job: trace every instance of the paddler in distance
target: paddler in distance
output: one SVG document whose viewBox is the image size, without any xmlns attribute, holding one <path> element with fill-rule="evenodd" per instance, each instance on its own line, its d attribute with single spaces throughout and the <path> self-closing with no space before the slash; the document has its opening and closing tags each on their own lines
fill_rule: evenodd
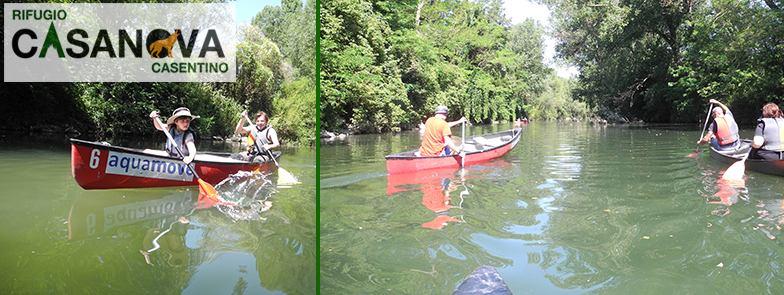
<svg viewBox="0 0 784 295">
<path fill-rule="evenodd" d="M 425 123 L 421 146 L 416 156 L 448 156 L 458 154 L 463 150 L 463 146 L 457 146 L 455 142 L 451 139 L 451 128 L 452 126 L 466 122 L 465 116 L 456 121 L 450 122 L 446 121 L 448 110 L 446 106 L 441 105 L 436 107 L 434 116 L 428 119 Z"/>
<path fill-rule="evenodd" d="M 249 150 L 246 154 L 241 153 L 235 157 L 248 162 L 255 161 L 266 161 L 268 156 L 268 151 L 279 146 L 279 142 L 277 132 L 268 124 L 269 116 L 263 111 L 257 113 L 254 117 L 255 125 L 244 126 L 247 115 L 247 111 L 242 111 L 240 119 L 235 128 L 235 132 L 248 137 L 249 143 Z"/>
<path fill-rule="evenodd" d="M 696 143 L 701 144 L 710 142 L 711 146 L 720 151 L 725 151 L 737 149 L 739 145 L 738 127 L 732 113 L 727 106 L 714 99 L 710 99 L 709 103 L 719 105 L 712 110 L 713 122 L 707 134 Z"/>
<path fill-rule="evenodd" d="M 193 132 L 189 128 L 192 120 L 200 117 L 192 115 L 189 109 L 185 107 L 181 107 L 174 110 L 172 114 L 166 121 L 166 126 L 161 126 L 158 119 L 159 115 L 157 111 L 151 112 L 149 116 L 153 120 L 153 124 L 156 129 L 161 131 L 168 132 L 174 140 L 182 153 L 182 155 L 175 149 L 173 144 L 167 140 L 165 146 L 165 150 L 171 157 L 183 157 L 183 161 L 187 164 L 191 163 L 195 157 L 197 151 L 196 150 Z"/>
</svg>

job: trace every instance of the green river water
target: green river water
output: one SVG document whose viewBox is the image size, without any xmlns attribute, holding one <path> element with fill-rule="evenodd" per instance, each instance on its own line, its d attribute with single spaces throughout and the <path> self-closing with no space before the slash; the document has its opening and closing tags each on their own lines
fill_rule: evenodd
<svg viewBox="0 0 784 295">
<path fill-rule="evenodd" d="M 707 151 L 689 158 L 701 131 L 691 126 L 619 126 L 597 127 L 585 124 L 535 122 L 523 129 L 519 145 L 503 158 L 469 167 L 462 173 L 455 169 L 395 177 L 386 175 L 384 155 L 418 147 L 418 134 L 350 136 L 346 141 L 323 144 L 320 155 L 321 171 L 320 216 L 321 236 L 321 289 L 323 294 L 450 294 L 464 277 L 483 264 L 495 267 L 515 294 L 555 294 L 578 293 L 620 294 L 784 294 L 781 229 L 784 185 L 782 178 L 748 171 L 745 189 L 721 184 L 718 180 L 726 166 L 710 159 Z M 470 133 L 478 134 L 508 129 L 509 125 L 470 127 Z M 748 139 L 752 130 L 743 130 L 740 135 Z"/>
<path fill-rule="evenodd" d="M 0 199 L 3 203 L 0 216 L 0 293 L 7 294 L 312 294 L 316 291 L 315 206 L 315 150 L 309 148 L 285 149 L 280 165 L 299 178 L 302 183 L 291 188 L 280 188 L 256 178 L 242 182 L 254 188 L 231 186 L 218 187 L 219 193 L 235 196 L 239 193 L 253 194 L 253 198 L 269 200 L 273 206 L 268 210 L 256 214 L 254 218 L 236 220 L 214 208 L 193 210 L 198 193 L 198 187 L 144 189 L 84 190 L 73 179 L 70 169 L 70 147 L 66 141 L 37 141 L 28 139 L 3 137 L 0 141 Z M 239 149 L 228 144 L 201 142 L 198 150 L 229 151 Z M 161 142 L 149 143 L 126 141 L 113 144 L 134 147 L 159 147 Z M 149 265 L 140 251 L 154 249 L 156 243 L 160 246 L 150 253 Z M 177 221 L 183 216 L 185 223 Z"/>
</svg>

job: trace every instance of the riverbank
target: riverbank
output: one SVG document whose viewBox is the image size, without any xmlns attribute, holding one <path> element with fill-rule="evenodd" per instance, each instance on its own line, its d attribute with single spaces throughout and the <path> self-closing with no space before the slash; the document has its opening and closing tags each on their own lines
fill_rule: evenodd
<svg viewBox="0 0 784 295">
<path fill-rule="evenodd" d="M 535 122 L 557 122 L 580 123 L 586 123 L 594 125 L 621 125 L 625 124 L 632 125 L 643 125 L 647 123 L 640 121 L 630 121 L 622 118 L 612 121 L 598 117 L 593 117 L 589 118 L 566 118 L 554 120 L 543 120 L 535 121 L 530 119 L 526 119 L 528 123 L 524 125 L 532 124 Z M 320 139 L 327 142 L 344 140 L 350 136 L 366 134 L 395 134 L 413 131 L 419 131 L 421 127 L 412 127 L 410 128 L 401 128 L 397 131 L 392 131 L 376 133 L 368 132 L 363 133 L 359 132 L 353 132 L 345 129 L 338 131 L 321 130 Z M 507 125 L 514 126 L 519 123 L 515 121 L 494 121 L 488 124 L 478 124 L 475 126 L 486 126 Z"/>
</svg>

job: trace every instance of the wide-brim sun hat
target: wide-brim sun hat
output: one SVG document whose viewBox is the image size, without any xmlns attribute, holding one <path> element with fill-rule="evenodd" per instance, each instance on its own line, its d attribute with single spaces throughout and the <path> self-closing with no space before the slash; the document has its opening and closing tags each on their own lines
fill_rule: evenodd
<svg viewBox="0 0 784 295">
<path fill-rule="evenodd" d="M 447 114 L 448 112 L 448 108 L 446 106 L 440 105 L 438 106 L 437 106 L 435 110 L 435 114 Z"/>
<path fill-rule="evenodd" d="M 185 107 L 182 107 L 175 109 L 172 114 L 167 120 L 166 124 L 174 124 L 176 119 L 182 117 L 188 117 L 192 120 L 200 118 L 201 117 L 192 115 L 189 109 Z"/>
</svg>

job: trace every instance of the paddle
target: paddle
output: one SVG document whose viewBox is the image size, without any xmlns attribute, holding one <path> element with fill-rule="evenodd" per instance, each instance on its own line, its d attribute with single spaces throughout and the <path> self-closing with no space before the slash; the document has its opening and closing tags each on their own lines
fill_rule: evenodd
<svg viewBox="0 0 784 295">
<path fill-rule="evenodd" d="M 726 170 L 722 176 L 722 179 L 727 180 L 734 180 L 732 181 L 742 180 L 745 173 L 745 162 L 748 158 L 751 152 L 751 148 L 749 152 L 741 160 L 734 163 Z"/>
<path fill-rule="evenodd" d="M 711 110 L 714 104 L 710 103 L 709 106 L 705 121 L 704 120 L 704 125 L 702 129 L 701 135 L 698 140 L 702 140 L 703 137 L 707 127 L 707 123 L 710 116 Z M 695 158 L 700 152 L 700 147 L 698 144 L 698 146 L 693 152 L 688 155 L 688 157 Z"/>
<path fill-rule="evenodd" d="M 196 172 L 189 164 L 185 164 L 188 168 L 193 174 L 197 179 L 198 184 L 200 192 L 200 196 L 206 196 L 211 199 L 215 201 L 219 201 L 217 190 L 210 184 L 200 178 Z M 177 144 L 172 137 L 170 133 L 166 130 L 162 130 L 162 131 L 173 145 L 176 150 L 180 156 L 184 158 L 184 156 Z M 167 126 L 161 122 L 159 117 L 155 117 L 156 122 L 157 121 L 158 125 L 162 127 Z"/>
<path fill-rule="evenodd" d="M 280 166 L 275 157 L 269 150 L 266 150 L 267 153 L 273 161 L 277 168 L 279 173 L 278 182 L 278 186 L 290 186 L 300 183 L 296 177 Z M 251 126 L 251 132 L 254 138 L 258 138 L 255 128 L 255 125 L 246 114 L 243 113 L 243 116 L 246 120 Z M 259 153 L 263 153 L 261 147 L 258 146 L 257 142 L 253 139 L 253 144 L 255 148 Z"/>
<path fill-rule="evenodd" d="M 462 139 L 461 146 L 461 168 L 464 168 L 465 166 L 465 132 L 466 122 L 464 121 L 462 122 L 461 141 Z"/>
</svg>

